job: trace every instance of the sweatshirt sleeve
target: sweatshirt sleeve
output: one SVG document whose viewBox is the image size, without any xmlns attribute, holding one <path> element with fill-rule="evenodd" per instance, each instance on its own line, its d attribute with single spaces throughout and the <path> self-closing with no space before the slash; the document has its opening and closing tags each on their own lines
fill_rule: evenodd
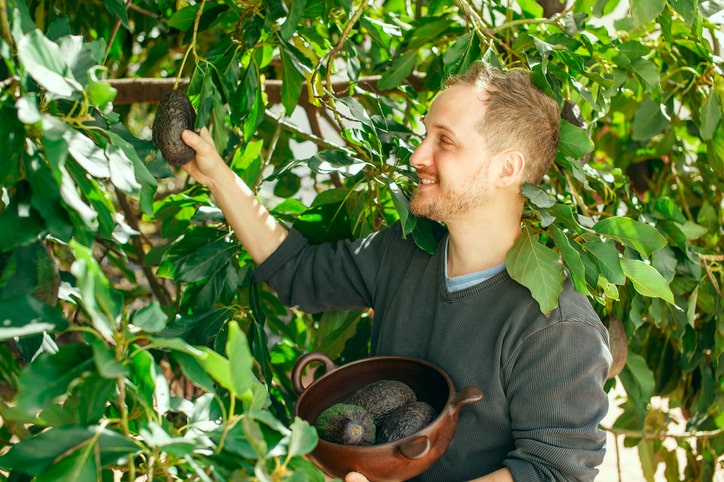
<svg viewBox="0 0 724 482">
<path fill-rule="evenodd" d="M 254 281 L 258 283 L 266 282 L 276 291 L 280 300 L 288 306 L 297 306 L 310 313 L 339 309 L 358 309 L 371 306 L 372 300 L 371 286 L 373 286 L 384 247 L 380 241 L 384 234 L 376 233 L 365 238 L 353 241 L 344 240 L 339 242 L 310 245 L 298 231 L 291 229 L 287 238 L 272 255 L 254 270 Z"/>
<path fill-rule="evenodd" d="M 504 463 L 511 471 L 516 482 L 539 481 L 593 481 L 599 471 L 595 468 L 602 463 L 605 452 L 605 434 L 598 426 L 608 410 L 608 398 L 603 388 L 611 360 L 605 328 L 578 321 L 561 321 L 530 334 L 520 345 L 505 370 L 515 449 L 509 453 Z"/>
</svg>

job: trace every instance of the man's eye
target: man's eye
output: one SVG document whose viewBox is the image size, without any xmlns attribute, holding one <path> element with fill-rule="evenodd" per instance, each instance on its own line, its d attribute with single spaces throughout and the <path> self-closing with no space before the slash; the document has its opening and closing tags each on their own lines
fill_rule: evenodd
<svg viewBox="0 0 724 482">
<path fill-rule="evenodd" d="M 454 143 L 448 138 L 443 136 L 443 137 L 440 138 L 440 143 L 444 145 L 451 145 Z"/>
</svg>

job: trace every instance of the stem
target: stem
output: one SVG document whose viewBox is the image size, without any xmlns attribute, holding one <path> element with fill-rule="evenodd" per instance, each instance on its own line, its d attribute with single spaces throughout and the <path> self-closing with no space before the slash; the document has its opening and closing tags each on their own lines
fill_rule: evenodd
<svg viewBox="0 0 724 482">
<path fill-rule="evenodd" d="M 238 417 L 234 415 L 235 408 L 236 396 L 232 394 L 230 398 L 229 414 L 229 418 L 228 422 L 224 426 L 224 428 L 220 437 L 217 449 L 216 450 L 218 454 L 222 452 L 226 437 L 231 429 L 238 421 Z"/>
<path fill-rule="evenodd" d="M 285 130 L 290 132 L 301 139 L 312 142 L 322 148 L 332 150 L 338 150 L 343 149 L 342 147 L 327 141 L 321 137 L 301 130 L 292 124 L 291 124 L 280 119 L 267 110 L 265 113 L 266 118 L 271 121 L 275 122 Z"/>
<path fill-rule="evenodd" d="M 6 0 L 0 0 L 0 28 L 2 35 L 3 40 L 10 46 L 13 57 L 16 53 L 16 45 L 12 36 L 8 17 L 7 12 L 7 7 Z"/>
<path fill-rule="evenodd" d="M 146 254 L 144 248 L 143 235 L 139 225 L 138 219 L 126 196 L 122 192 L 117 191 L 117 196 L 120 206 L 129 225 L 140 234 L 131 238 L 132 243 L 136 252 L 136 262 L 140 265 L 152 291 L 159 302 L 163 305 L 169 305 L 172 301 L 170 294 L 166 291 L 164 287 L 158 280 L 153 271 L 153 269 L 145 264 L 144 259 Z"/>
<path fill-rule="evenodd" d="M 106 47 L 105 57 L 107 58 L 113 43 L 120 27 L 121 23 L 121 19 L 119 17 L 116 21 L 111 32 L 108 43 Z M 125 7 L 127 12 L 133 0 L 126 0 Z"/>
<path fill-rule="evenodd" d="M 281 121 L 285 111 L 282 109 L 277 121 L 276 127 L 268 148 L 267 152 L 260 169 L 257 178 L 254 182 L 252 189 L 255 193 L 258 190 L 264 176 L 264 172 L 271 162 L 272 157 L 281 134 L 282 130 L 282 125 Z"/>
<path fill-rule="evenodd" d="M 692 432 L 683 432 L 679 433 L 667 432 L 649 432 L 642 430 L 621 429 L 610 427 L 603 427 L 604 430 L 610 432 L 615 435 L 622 435 L 628 437 L 640 438 L 646 440 L 664 440 L 668 438 L 679 440 L 683 440 L 692 438 L 699 440 L 707 440 L 715 438 L 724 434 L 724 429 L 719 429 L 710 431 Z"/>
<path fill-rule="evenodd" d="M 174 88 L 177 88 L 184 70 L 186 62 L 190 53 L 193 51 L 195 59 L 197 57 L 196 52 L 196 47 L 198 28 L 201 16 L 203 12 L 205 6 L 206 0 L 202 0 L 197 11 L 196 16 L 194 22 L 192 38 L 188 48 L 185 53 L 181 64 L 177 73 L 176 79 L 174 84 Z"/>
<path fill-rule="evenodd" d="M 327 72 L 326 77 L 327 87 L 332 89 L 332 94 L 336 96 L 331 79 L 332 64 L 334 59 L 342 47 L 344 42 L 349 35 L 353 27 L 362 15 L 370 0 L 364 0 L 360 6 L 355 12 L 353 16 L 347 24 L 336 45 L 323 56 L 317 64 L 310 79 L 312 89 L 315 89 L 316 82 L 316 78 L 319 74 L 319 70 L 322 64 L 326 61 L 327 65 Z M 315 91 L 315 97 L 320 98 L 323 96 L 317 95 Z"/>
</svg>

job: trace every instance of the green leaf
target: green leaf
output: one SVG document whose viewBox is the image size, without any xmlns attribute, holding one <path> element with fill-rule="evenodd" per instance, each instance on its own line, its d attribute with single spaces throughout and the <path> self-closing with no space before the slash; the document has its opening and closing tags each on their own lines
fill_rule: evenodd
<svg viewBox="0 0 724 482">
<path fill-rule="evenodd" d="M 189 30 L 192 27 L 201 4 L 197 4 L 193 5 L 187 6 L 175 12 L 168 21 L 168 26 L 183 31 Z"/>
<path fill-rule="evenodd" d="M 707 142 L 707 159 L 714 171 L 719 175 L 724 175 L 724 122 L 720 122 L 714 135 L 711 141 Z"/>
<path fill-rule="evenodd" d="M 631 67 L 642 83 L 645 90 L 653 95 L 658 93 L 661 89 L 660 84 L 660 71 L 656 64 L 644 58 L 636 58 L 631 63 Z"/>
<path fill-rule="evenodd" d="M 305 455 L 311 452 L 316 446 L 319 439 L 316 430 L 306 421 L 296 416 L 291 426 L 291 432 L 288 450 L 288 456 L 292 457 Z"/>
<path fill-rule="evenodd" d="M 654 268 L 648 264 L 642 261 L 625 258 L 621 258 L 620 262 L 621 267 L 627 278 L 631 280 L 636 291 L 642 295 L 652 297 L 660 298 L 675 306 L 674 296 L 668 284 L 661 274 Z"/>
<path fill-rule="evenodd" d="M 326 311 L 321 314 L 319 325 L 314 347 L 314 351 L 320 351 L 335 359 L 341 355 L 347 343 L 356 333 L 360 319 L 360 311 L 347 311 L 335 310 L 333 311 Z"/>
<path fill-rule="evenodd" d="M 68 321 L 60 309 L 43 303 L 29 294 L 0 301 L 0 341 L 10 340 L 16 337 L 20 337 L 52 331 L 64 331 L 68 326 Z"/>
<path fill-rule="evenodd" d="M 722 119 L 722 112 L 724 108 L 715 89 L 711 89 L 711 91 L 702 104 L 700 110 L 700 128 L 702 139 L 708 141 L 712 139 L 717 128 Z"/>
<path fill-rule="evenodd" d="M 60 187 L 52 172 L 43 162 L 32 162 L 26 174 L 32 188 L 31 204 L 43 218 L 47 228 L 53 236 L 67 243 L 73 235 L 74 227 L 71 218 L 62 201 Z"/>
<path fill-rule="evenodd" d="M 593 151 L 594 146 L 593 142 L 588 135 L 585 130 L 572 124 L 566 120 L 562 119 L 560 123 L 560 137 L 559 148 L 560 152 L 574 159 L 578 159 Z"/>
<path fill-rule="evenodd" d="M 416 218 L 409 212 L 409 201 L 395 182 L 389 179 L 386 180 L 396 211 L 397 211 L 401 224 L 404 237 L 405 236 L 413 231 L 416 224 Z"/>
<path fill-rule="evenodd" d="M 578 251 L 572 247 L 569 239 L 561 229 L 554 225 L 550 228 L 553 234 L 555 242 L 563 258 L 566 267 L 568 268 L 575 290 L 583 294 L 588 294 L 588 289 L 585 276 L 585 266 Z"/>
<path fill-rule="evenodd" d="M 239 249 L 238 245 L 227 239 L 220 239 L 203 246 L 195 252 L 188 255 L 179 260 L 176 266 L 175 277 L 178 282 L 191 282 L 206 279 L 221 269 L 230 262 L 235 259 L 234 255 Z"/>
<path fill-rule="evenodd" d="M 584 249 L 591 255 L 596 262 L 600 275 L 604 276 L 608 281 L 617 285 L 622 285 L 625 281 L 625 276 L 621 268 L 619 252 L 613 244 L 598 240 L 592 240 L 583 244 Z"/>
<path fill-rule="evenodd" d="M 228 325 L 229 330 L 226 348 L 230 370 L 230 378 L 233 389 L 231 391 L 235 396 L 240 397 L 247 394 L 254 378 L 252 370 L 253 366 L 253 360 L 246 335 L 242 332 L 236 322 L 232 321 Z"/>
<path fill-rule="evenodd" d="M 558 306 L 558 298 L 563 289 L 563 283 L 565 276 L 558 253 L 540 243 L 537 236 L 532 233 L 527 226 L 506 257 L 506 267 L 511 277 L 530 290 L 533 297 L 538 303 L 542 312 L 547 315 Z"/>
<path fill-rule="evenodd" d="M 113 379 L 120 377 L 124 377 L 128 375 L 128 370 L 121 362 L 116 359 L 114 350 L 98 338 L 90 338 L 90 344 L 93 350 L 93 359 L 99 374 L 104 378 Z"/>
<path fill-rule="evenodd" d="M 666 4 L 666 0 L 630 0 L 630 7 L 632 16 L 636 22 L 637 25 L 642 26 L 655 19 L 663 10 Z"/>
<path fill-rule="evenodd" d="M 111 181 L 116 188 L 125 193 L 132 196 L 137 196 L 141 188 L 141 184 L 137 181 L 135 169 L 133 161 L 126 155 L 125 151 L 115 145 L 109 144 L 106 149 L 106 154 L 108 157 L 109 172 Z"/>
<path fill-rule="evenodd" d="M 195 357 L 196 360 L 206 372 L 224 388 L 230 391 L 234 389 L 233 383 L 231 379 L 231 371 L 229 361 L 221 355 L 207 347 L 199 347 L 202 354 Z"/>
<path fill-rule="evenodd" d="M 599 221 L 593 226 L 593 230 L 600 234 L 619 242 L 638 251 L 643 257 L 648 258 L 653 252 L 666 246 L 666 239 L 652 226 L 625 216 L 611 216 L 613 217 L 604 218 Z"/>
<path fill-rule="evenodd" d="M 78 449 L 69 454 L 65 454 L 60 459 L 55 461 L 49 468 L 38 475 L 34 480 L 36 482 L 55 482 L 61 480 L 71 482 L 96 482 L 99 480 L 98 469 L 94 452 L 95 443 L 89 443 L 78 448 Z"/>
<path fill-rule="evenodd" d="M 172 356 L 179 364 L 184 374 L 194 385 L 203 389 L 210 393 L 214 393 L 215 389 L 213 380 L 207 373 L 195 357 L 186 353 L 178 352 L 173 352 Z"/>
<path fill-rule="evenodd" d="M 166 327 L 168 320 L 168 315 L 163 310 L 157 301 L 154 301 L 140 310 L 132 316 L 131 321 L 133 325 L 148 333 L 159 333 Z"/>
<path fill-rule="evenodd" d="M 627 393 L 639 416 L 642 422 L 648 413 L 648 408 L 650 399 L 653 395 L 655 384 L 655 378 L 653 372 L 648 366 L 645 359 L 639 354 L 629 351 L 625 368 L 619 375 Z"/>
<path fill-rule="evenodd" d="M 280 31 L 282 38 L 285 42 L 290 39 L 296 30 L 299 20 L 303 15 L 307 4 L 307 0 L 292 0 L 291 8 L 287 17 L 281 27 Z"/>
<path fill-rule="evenodd" d="M 64 136 L 68 143 L 68 151 L 75 160 L 92 176 L 98 178 L 105 179 L 110 177 L 110 173 L 109 160 L 102 148 L 98 146 L 87 136 L 75 130 L 69 129 L 65 131 Z"/>
<path fill-rule="evenodd" d="M 104 0 L 105 7 L 112 15 L 118 17 L 122 24 L 125 28 L 130 30 L 128 16 L 124 0 Z"/>
<path fill-rule="evenodd" d="M 556 200 L 544 190 L 538 186 L 532 185 L 528 183 L 524 183 L 522 191 L 523 195 L 533 203 L 537 208 L 549 208 L 556 204 Z"/>
<path fill-rule="evenodd" d="M 50 467 L 64 454 L 69 453 L 93 441 L 97 444 L 99 460 L 102 466 L 113 463 L 138 451 L 140 447 L 133 441 L 116 432 L 95 426 L 87 427 L 67 427 L 53 428 L 21 441 L 10 448 L 9 452 L 0 457 L 0 466 L 16 470 L 31 475 L 38 475 Z"/>
<path fill-rule="evenodd" d="M 104 108 L 114 100 L 117 94 L 117 90 L 109 83 L 100 78 L 100 73 L 104 71 L 103 67 L 98 67 L 89 71 L 90 80 L 87 83 L 84 90 L 92 104 Z"/>
<path fill-rule="evenodd" d="M 63 57 L 59 47 L 44 36 L 39 30 L 35 29 L 20 39 L 17 48 L 17 54 L 25 69 L 33 78 L 36 82 L 50 93 L 65 98 L 71 98 L 73 94 L 82 90 L 82 86 L 74 79 L 69 77 L 67 65 L 63 61 Z"/>
<path fill-rule="evenodd" d="M 98 373 L 86 373 L 78 380 L 71 384 L 71 393 L 60 403 L 51 404 L 41 412 L 41 418 L 49 426 L 92 425 L 97 424 L 104 415 L 109 400 L 114 400 L 117 387 L 116 380 L 103 378 Z"/>
<path fill-rule="evenodd" d="M 157 182 L 155 178 L 149 171 L 146 165 L 139 156 L 138 149 L 133 145 L 129 141 L 125 136 L 131 134 L 117 129 L 114 131 L 107 131 L 104 133 L 110 140 L 110 144 L 121 149 L 127 158 L 131 160 L 136 180 L 141 184 L 140 202 L 142 212 L 148 214 L 152 213 L 153 199 L 157 186 Z"/>
<path fill-rule="evenodd" d="M 29 365 L 23 369 L 18 380 L 18 392 L 15 405 L 27 413 L 31 414 L 46 407 L 56 398 L 66 393 L 70 384 L 82 376 L 86 372 L 95 371 L 90 348 L 86 345 L 72 344 L 61 348 L 54 354 L 42 353 Z"/>
<path fill-rule="evenodd" d="M 670 124 L 669 120 L 662 111 L 663 106 L 655 102 L 649 98 L 643 101 L 634 114 L 632 125 L 632 139 L 640 141 L 646 141 L 657 135 L 662 133 Z"/>
<path fill-rule="evenodd" d="M 676 12 L 680 14 L 684 19 L 687 26 L 691 27 L 696 18 L 696 15 L 698 11 L 697 6 L 698 0 L 669 0 L 669 2 Z"/>
<path fill-rule="evenodd" d="M 369 127 L 374 130 L 375 126 L 369 114 L 363 105 L 358 100 L 353 97 L 343 97 L 336 100 L 346 106 L 349 110 L 349 112 L 353 119 L 358 121 L 364 125 Z"/>
<path fill-rule="evenodd" d="M 118 326 L 119 319 L 123 306 L 122 302 L 119 298 L 119 293 L 110 287 L 110 282 L 88 248 L 72 240 L 71 247 L 76 254 L 76 259 L 71 268 L 71 272 L 77 279 L 81 303 L 90 315 L 94 326 L 103 336 L 110 339 Z"/>
<path fill-rule="evenodd" d="M 298 103 L 300 95 L 302 90 L 305 77 L 297 66 L 299 63 L 295 58 L 293 53 L 289 49 L 281 48 L 280 53 L 282 64 L 282 84 L 281 91 L 282 103 L 285 109 L 286 115 L 291 115 Z"/>
<path fill-rule="evenodd" d="M 382 90 L 389 90 L 394 88 L 401 84 L 412 73 L 417 61 L 417 51 L 408 51 L 394 59 L 389 69 L 383 73 L 378 83 L 378 88 Z"/>
</svg>

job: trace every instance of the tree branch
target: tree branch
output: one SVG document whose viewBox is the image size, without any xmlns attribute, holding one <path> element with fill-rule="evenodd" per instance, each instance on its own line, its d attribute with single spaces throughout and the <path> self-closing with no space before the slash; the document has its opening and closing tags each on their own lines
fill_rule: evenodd
<svg viewBox="0 0 724 482">
<path fill-rule="evenodd" d="M 175 78 L 125 78 L 121 79 L 110 79 L 106 81 L 118 91 L 113 105 L 125 105 L 139 103 L 158 103 L 166 92 L 174 88 Z M 281 96 L 282 80 L 270 79 L 264 82 L 264 87 L 270 104 L 281 104 Z M 360 79 L 358 85 L 378 94 L 387 92 L 391 93 L 396 90 L 389 90 L 381 91 L 377 86 L 381 76 L 368 76 Z M 425 75 L 414 71 L 406 80 L 414 89 L 419 90 L 423 88 Z M 349 90 L 349 81 L 342 80 L 333 82 L 332 91 L 337 92 L 343 95 Z M 308 91 L 304 82 L 300 98 L 300 104 L 305 105 L 309 103 Z M 189 79 L 179 79 L 178 88 L 183 89 L 188 87 Z"/>
</svg>

